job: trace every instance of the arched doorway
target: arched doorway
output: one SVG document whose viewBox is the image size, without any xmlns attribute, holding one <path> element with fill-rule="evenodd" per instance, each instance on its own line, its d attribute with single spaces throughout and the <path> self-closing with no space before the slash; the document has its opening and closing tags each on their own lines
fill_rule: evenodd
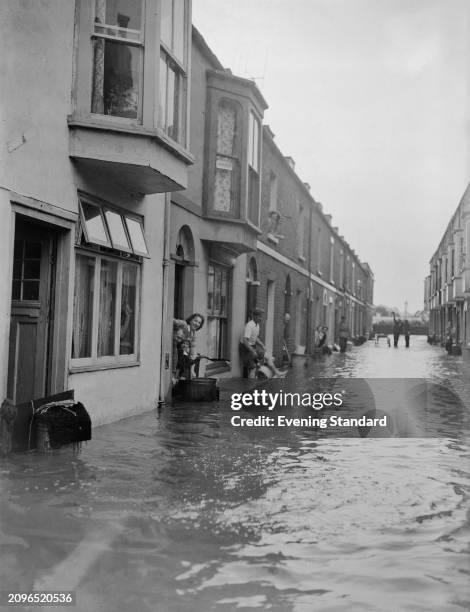
<svg viewBox="0 0 470 612">
<path fill-rule="evenodd" d="M 179 319 L 184 319 L 192 313 L 194 281 L 193 275 L 194 259 L 194 243 L 191 231 L 188 226 L 182 226 L 177 235 L 175 252 L 173 258 L 175 263 L 174 274 L 174 288 L 173 311 L 173 317 Z"/>
</svg>

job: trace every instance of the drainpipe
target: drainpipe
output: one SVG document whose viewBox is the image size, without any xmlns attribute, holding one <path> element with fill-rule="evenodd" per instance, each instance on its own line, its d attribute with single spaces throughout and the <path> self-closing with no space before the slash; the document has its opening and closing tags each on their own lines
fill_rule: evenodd
<svg viewBox="0 0 470 612">
<path fill-rule="evenodd" d="M 171 201 L 170 203 L 171 193 L 165 193 L 164 224 L 164 240 L 163 249 L 162 272 L 162 293 L 161 316 L 161 337 L 160 358 L 159 391 L 158 407 L 159 409 L 165 406 L 165 372 L 168 364 L 166 362 L 167 358 L 165 354 L 166 342 L 166 334 L 168 314 L 168 293 L 169 275 L 170 253 L 170 213 Z"/>
<path fill-rule="evenodd" d="M 311 294 L 311 290 L 313 286 L 311 278 L 311 271 L 312 249 L 312 236 L 313 204 L 311 204 L 309 211 L 309 220 L 308 243 L 308 281 L 307 304 L 307 328 L 306 351 L 307 354 L 310 353 L 311 345 L 311 306 L 313 297 Z"/>
</svg>

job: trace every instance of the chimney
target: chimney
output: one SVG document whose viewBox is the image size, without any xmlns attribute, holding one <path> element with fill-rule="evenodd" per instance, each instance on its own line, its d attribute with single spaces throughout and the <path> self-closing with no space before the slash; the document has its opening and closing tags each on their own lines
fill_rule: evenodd
<svg viewBox="0 0 470 612">
<path fill-rule="evenodd" d="M 285 156 L 285 159 L 290 168 L 294 171 L 295 171 L 295 163 L 292 157 L 288 156 Z"/>
<path fill-rule="evenodd" d="M 323 206 L 320 202 L 316 202 L 317 207 L 320 212 L 324 211 L 323 210 Z"/>
<path fill-rule="evenodd" d="M 329 225 L 331 225 L 332 219 L 332 215 L 330 214 L 324 214 L 325 218 Z"/>
<path fill-rule="evenodd" d="M 310 184 L 307 182 L 305 182 L 303 183 L 306 189 L 310 192 L 311 188 Z"/>
<path fill-rule="evenodd" d="M 339 232 L 339 228 L 335 226 L 336 227 L 333 227 L 334 232 L 338 234 Z"/>
</svg>

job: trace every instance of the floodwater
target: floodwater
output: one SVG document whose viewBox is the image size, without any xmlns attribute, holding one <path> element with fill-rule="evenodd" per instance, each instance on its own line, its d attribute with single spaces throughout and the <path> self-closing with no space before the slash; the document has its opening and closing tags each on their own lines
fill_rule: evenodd
<svg viewBox="0 0 470 612">
<path fill-rule="evenodd" d="M 380 409 L 384 400 L 392 413 L 396 389 L 384 392 L 384 383 L 373 379 L 394 377 L 416 380 L 396 383 L 408 394 L 407 419 L 417 425 L 412 437 L 402 438 L 399 428 L 385 437 L 346 437 L 307 428 L 237 428 L 230 425 L 229 392 L 219 404 L 180 405 L 96 429 L 92 440 L 77 455 L 67 448 L 50 455 L 26 454 L 12 456 L 0 465 L 1 506 L 0 521 L 0 588 L 13 592 L 74 590 L 77 596 L 77 612 L 196 612 L 250 610 L 295 611 L 446 611 L 470 609 L 470 524 L 469 371 L 458 357 L 449 357 L 441 348 L 428 346 L 423 338 L 413 338 L 410 350 L 368 343 L 347 353 L 295 364 L 284 381 L 267 381 L 265 389 L 304 390 L 321 376 L 344 388 L 357 378 L 364 378 Z M 407 392 L 423 378 L 430 381 L 424 395 Z M 449 389 L 449 401 L 441 390 Z"/>
</svg>

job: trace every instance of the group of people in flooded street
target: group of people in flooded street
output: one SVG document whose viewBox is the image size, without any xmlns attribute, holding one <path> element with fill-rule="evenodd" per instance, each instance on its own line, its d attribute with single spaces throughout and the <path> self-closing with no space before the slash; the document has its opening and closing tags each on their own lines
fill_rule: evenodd
<svg viewBox="0 0 470 612">
<path fill-rule="evenodd" d="M 264 312 L 261 308 L 254 308 L 250 314 L 240 341 L 240 357 L 247 377 L 257 377 L 260 372 L 269 378 L 274 377 L 282 377 L 286 375 L 286 371 L 278 368 L 272 355 L 267 352 L 264 344 L 260 338 L 260 325 Z M 173 319 L 173 336 L 176 361 L 174 368 L 174 385 L 180 380 L 186 380 L 199 375 L 199 362 L 203 357 L 196 349 L 196 334 L 203 327 L 205 320 L 203 315 L 199 313 L 194 313 L 185 320 Z M 350 331 L 344 316 L 340 320 L 338 332 L 339 338 L 339 345 L 329 346 L 327 342 L 328 338 L 328 327 L 319 325 L 315 328 L 313 341 L 314 351 L 323 354 L 330 354 L 334 350 L 345 353 L 350 335 Z M 287 343 L 284 339 L 284 348 L 287 353 Z M 289 322 L 286 317 L 286 327 Z"/>
</svg>

